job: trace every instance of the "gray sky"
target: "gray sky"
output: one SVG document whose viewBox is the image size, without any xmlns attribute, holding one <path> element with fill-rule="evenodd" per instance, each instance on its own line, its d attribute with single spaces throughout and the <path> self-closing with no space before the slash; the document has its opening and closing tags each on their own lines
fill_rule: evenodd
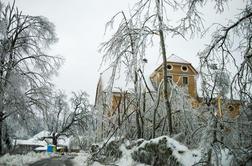
<svg viewBox="0 0 252 166">
<path fill-rule="evenodd" d="M 16 0 L 17 7 L 25 14 L 34 15 L 41 15 L 46 17 L 56 25 L 56 32 L 59 39 L 59 42 L 52 47 L 49 54 L 60 55 L 65 58 L 65 63 L 60 70 L 58 77 L 54 79 L 57 88 L 65 90 L 68 94 L 72 91 L 85 90 L 90 96 L 90 100 L 93 104 L 94 101 L 96 86 L 99 76 L 100 71 L 98 70 L 101 62 L 102 56 L 98 51 L 99 44 L 104 41 L 104 37 L 105 23 L 116 13 L 121 10 L 126 10 L 138 0 Z M 209 38 L 205 39 L 197 39 L 186 41 L 176 38 L 167 38 L 167 49 L 168 55 L 173 53 L 185 59 L 193 64 L 197 69 L 198 65 L 198 60 L 196 56 L 197 52 L 203 49 Z M 237 11 L 236 9 L 242 7 L 242 0 L 233 0 L 231 4 L 228 7 L 229 10 L 221 16 L 219 15 L 214 15 L 214 11 L 212 10 L 212 6 L 204 9 L 205 17 L 208 24 L 215 22 L 227 22 L 228 18 L 232 18 Z M 158 50 L 151 53 L 156 55 L 147 55 L 148 63 L 146 66 L 145 71 L 149 73 L 160 64 L 161 60 Z M 3 0 L 4 3 L 11 2 L 14 0 Z"/>
</svg>

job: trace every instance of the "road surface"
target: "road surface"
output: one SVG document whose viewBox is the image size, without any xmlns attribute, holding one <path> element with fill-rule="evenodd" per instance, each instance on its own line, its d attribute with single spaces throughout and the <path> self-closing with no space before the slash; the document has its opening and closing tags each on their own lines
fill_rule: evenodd
<svg viewBox="0 0 252 166">
<path fill-rule="evenodd" d="M 62 156 L 64 157 L 55 157 L 47 159 L 45 159 L 41 160 L 29 165 L 30 166 L 73 166 L 73 164 L 70 159 L 72 158 L 66 157 Z"/>
</svg>

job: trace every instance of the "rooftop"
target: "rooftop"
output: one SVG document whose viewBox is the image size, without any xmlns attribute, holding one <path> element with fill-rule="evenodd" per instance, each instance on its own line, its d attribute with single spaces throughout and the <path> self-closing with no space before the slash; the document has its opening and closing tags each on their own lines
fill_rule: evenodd
<svg viewBox="0 0 252 166">
<path fill-rule="evenodd" d="M 173 54 L 167 58 L 167 61 L 170 62 L 182 63 L 186 64 L 190 64 L 190 63 L 182 58 L 179 57 Z"/>
</svg>

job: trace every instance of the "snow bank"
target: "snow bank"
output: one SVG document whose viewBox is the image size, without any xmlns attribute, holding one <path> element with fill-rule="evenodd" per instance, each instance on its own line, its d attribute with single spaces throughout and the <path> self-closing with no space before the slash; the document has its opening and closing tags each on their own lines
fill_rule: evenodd
<svg viewBox="0 0 252 166">
<path fill-rule="evenodd" d="M 194 149 L 196 150 L 191 150 L 189 149 L 185 146 L 181 144 L 177 141 L 167 136 L 160 136 L 162 137 L 157 137 L 157 138 L 146 141 L 144 141 L 139 145 L 135 151 L 139 151 L 140 152 L 135 154 L 137 155 L 138 154 L 140 155 L 144 153 L 148 153 L 153 154 L 151 153 L 155 152 L 155 145 L 158 151 L 159 150 L 164 150 L 164 151 L 168 150 L 168 155 L 170 150 L 171 154 L 176 160 L 179 163 L 186 166 L 190 166 L 195 164 L 199 162 L 201 158 L 201 155 L 200 150 Z M 160 145 L 163 145 L 167 147 L 163 147 Z M 165 153 L 163 157 L 167 155 Z"/>
<path fill-rule="evenodd" d="M 104 165 L 100 163 L 95 161 L 96 162 L 90 163 L 88 163 L 89 159 L 91 156 L 92 155 L 86 152 L 82 151 L 79 153 L 78 152 L 78 156 L 77 156 L 73 159 L 71 160 L 74 166 L 89 166 L 87 165 L 92 166 L 104 166 Z"/>
<path fill-rule="evenodd" d="M 174 139 L 167 136 L 162 136 L 157 138 L 149 140 L 145 140 L 141 139 L 134 141 L 129 141 L 127 140 L 121 141 L 115 138 L 111 139 L 104 149 L 104 151 L 109 150 L 110 143 L 119 145 L 113 147 L 118 147 L 118 153 L 122 154 L 114 157 L 108 156 L 106 152 L 99 154 L 103 156 L 96 158 L 102 160 L 96 160 L 94 161 L 90 160 L 92 155 L 85 152 L 81 152 L 73 161 L 75 165 L 80 166 L 90 165 L 93 166 L 101 166 L 106 163 L 113 164 L 121 166 L 127 166 L 134 165 L 141 166 L 157 164 L 158 165 L 174 165 L 191 166 L 197 164 L 201 159 L 201 149 L 189 149 L 184 145 L 180 143 Z M 219 154 L 221 165 L 230 165 L 231 161 L 232 161 L 232 157 L 227 149 L 221 149 L 221 153 Z M 90 163 L 87 162 L 90 161 Z"/>
<path fill-rule="evenodd" d="M 139 166 L 143 166 L 146 164 L 139 163 L 133 160 L 131 156 L 131 154 L 135 149 L 136 148 L 132 149 L 126 149 L 125 145 L 123 143 L 120 147 L 120 149 L 122 152 L 122 156 L 119 160 L 115 162 L 116 165 L 123 166 L 135 165 Z"/>
<path fill-rule="evenodd" d="M 132 166 L 130 165 L 144 166 L 144 164 L 139 163 L 135 161 L 131 158 L 131 154 L 132 150 L 127 150 L 124 144 L 120 148 L 120 149 L 123 153 L 123 156 L 119 160 L 115 162 L 115 165 L 124 166 Z M 86 165 L 95 166 L 104 166 L 104 164 L 97 162 L 88 163 L 89 159 L 91 156 L 92 155 L 83 151 L 82 150 L 79 154 L 78 152 L 78 156 L 71 160 L 72 161 L 74 166 L 88 166 Z"/>
<path fill-rule="evenodd" d="M 221 165 L 225 165 L 223 166 L 227 165 L 231 165 L 233 157 L 233 156 L 228 149 L 223 149 L 222 148 L 221 153 L 220 155 L 222 156 L 218 156 L 221 158 Z"/>
<path fill-rule="evenodd" d="M 27 165 L 42 159 L 48 158 L 51 156 L 47 153 L 39 153 L 31 152 L 24 155 L 22 155 L 16 154 L 18 155 L 13 155 L 7 154 L 0 158 L 0 165 L 15 166 L 22 166 Z"/>
<path fill-rule="evenodd" d="M 135 141 L 130 141 L 123 139 L 115 138 L 111 138 L 107 143 L 104 148 L 101 144 L 99 147 L 103 147 L 103 151 L 100 152 L 96 160 L 90 165 L 101 165 L 104 163 L 112 163 L 116 165 L 124 166 L 133 165 L 137 165 L 141 166 L 148 165 L 157 164 L 161 165 L 166 164 L 178 164 L 182 165 L 189 166 L 193 165 L 199 162 L 201 158 L 200 150 L 194 149 L 196 150 L 191 150 L 177 141 L 167 136 L 162 136 L 157 138 L 149 140 L 140 139 Z M 83 165 L 88 164 L 84 161 L 87 161 L 88 155 L 84 153 L 75 159 L 79 165 Z M 101 163 L 95 162 L 95 161 L 99 161 Z"/>
<path fill-rule="evenodd" d="M 82 150 L 79 154 L 78 152 L 78 157 L 77 155 L 74 159 L 70 160 L 73 162 L 74 166 L 82 166 L 89 165 L 87 163 L 88 159 L 90 156 L 91 155 L 83 151 Z"/>
</svg>

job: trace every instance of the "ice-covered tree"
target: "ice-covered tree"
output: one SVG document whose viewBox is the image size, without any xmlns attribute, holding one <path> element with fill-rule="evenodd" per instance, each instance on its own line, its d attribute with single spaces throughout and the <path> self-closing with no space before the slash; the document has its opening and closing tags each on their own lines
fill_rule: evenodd
<svg viewBox="0 0 252 166">
<path fill-rule="evenodd" d="M 232 128 L 234 133 L 238 130 L 241 130 L 234 127 L 232 120 L 228 119 L 223 120 L 222 118 L 214 115 L 216 109 L 209 104 L 218 96 L 223 96 L 223 93 L 232 102 L 233 99 L 240 99 L 241 111 L 247 111 L 246 107 L 251 101 L 251 79 L 251 24 L 252 17 L 251 2 L 250 0 L 246 0 L 240 2 L 243 3 L 243 8 L 239 9 L 238 14 L 234 18 L 227 20 L 229 21 L 213 25 L 210 29 L 213 30 L 211 42 L 203 50 L 199 52 L 201 69 L 201 75 L 203 82 L 202 86 L 205 103 L 209 106 L 207 108 L 211 114 L 211 117 L 209 117 L 208 126 L 206 131 L 208 134 L 205 133 L 208 140 L 205 142 L 208 148 L 207 157 L 206 161 L 209 163 L 214 156 L 215 156 L 215 163 L 218 164 L 218 155 L 214 155 L 219 150 L 221 146 L 228 146 L 236 157 L 242 153 L 235 153 L 231 150 L 242 148 L 240 147 L 231 146 L 227 142 L 223 142 L 218 135 L 223 135 L 225 140 L 226 135 L 223 132 L 223 127 L 224 129 L 228 126 Z M 207 4 L 207 0 L 203 1 L 195 0 L 187 1 L 188 8 L 187 21 L 194 20 L 198 23 L 203 18 L 199 11 L 201 6 Z M 226 6 L 231 2 L 229 1 L 217 0 L 212 3 L 214 3 L 216 12 L 222 13 L 227 10 Z M 193 16 L 198 16 L 196 20 Z M 233 141 L 238 141 L 238 139 L 233 139 Z"/>
<path fill-rule="evenodd" d="M 162 87 L 164 96 L 165 109 L 167 113 L 168 120 L 164 122 L 168 122 L 168 131 L 171 135 L 172 129 L 171 106 L 168 97 L 168 87 L 167 72 L 165 40 L 165 36 L 166 32 L 173 34 L 179 34 L 176 30 L 171 28 L 166 24 L 167 18 L 165 14 L 166 7 L 169 6 L 173 8 L 172 5 L 165 1 L 153 0 L 141 0 L 135 4 L 131 14 L 128 19 L 124 12 L 120 12 L 113 17 L 109 24 L 113 24 L 117 16 L 122 15 L 122 18 L 119 24 L 118 28 L 109 41 L 103 44 L 103 51 L 105 51 L 105 55 L 103 60 L 112 59 L 113 73 L 112 81 L 110 86 L 113 86 L 113 81 L 117 68 L 121 63 L 125 63 L 129 72 L 128 73 L 130 79 L 134 84 L 135 110 L 136 118 L 137 134 L 138 138 L 143 137 L 143 116 L 140 109 L 141 93 L 142 95 L 141 86 L 141 75 L 137 72 L 142 69 L 142 65 L 145 55 L 145 51 L 147 48 L 147 44 L 151 43 L 153 38 L 157 36 L 160 42 L 159 47 L 160 45 L 161 54 L 163 58 L 163 66 L 164 72 L 163 77 L 164 83 Z"/>
<path fill-rule="evenodd" d="M 43 110 L 48 103 L 48 96 L 50 96 L 52 84 L 50 82 L 50 77 L 55 74 L 60 65 L 62 60 L 56 56 L 47 55 L 45 51 L 49 46 L 57 41 L 53 23 L 49 22 L 46 17 L 38 16 L 34 16 L 26 15 L 15 6 L 15 0 L 12 4 L 4 5 L 0 2 L 1 6 L 0 21 L 0 97 L 0 153 L 2 150 L 2 129 L 3 123 L 8 116 L 15 114 L 28 114 L 34 111 Z"/>
<path fill-rule="evenodd" d="M 56 93 L 52 104 L 48 109 L 43 116 L 44 117 L 44 121 L 46 124 L 47 131 L 48 129 L 52 135 L 47 137 L 52 139 L 52 143 L 57 146 L 57 144 L 59 137 L 63 135 L 70 136 L 75 134 L 76 135 L 81 135 L 82 131 L 88 130 L 87 129 L 87 127 L 90 123 L 88 122 L 92 120 L 91 112 L 90 111 L 91 106 L 89 103 L 88 96 L 86 92 L 73 93 L 71 98 L 70 101 L 71 106 L 68 105 L 68 103 L 66 95 L 61 91 L 60 91 Z"/>
<path fill-rule="evenodd" d="M 106 27 L 113 27 L 115 23 L 114 23 L 119 17 L 120 21 L 117 29 L 110 39 L 102 44 L 101 50 L 105 53 L 103 57 L 103 61 L 111 60 L 111 65 L 109 66 L 113 68 L 110 84 L 110 88 L 109 86 L 108 91 L 110 93 L 112 92 L 114 79 L 116 78 L 117 73 L 120 73 L 120 70 L 126 69 L 126 77 L 127 81 L 133 82 L 134 86 L 134 92 L 132 96 L 134 99 L 134 103 L 131 103 L 134 105 L 134 109 L 136 117 L 137 133 L 138 138 L 142 137 L 141 125 L 142 125 L 140 121 L 141 117 L 141 110 L 139 110 L 140 101 L 141 93 L 141 88 L 140 79 L 138 72 L 139 69 L 142 69 L 145 49 L 146 44 L 144 39 L 146 36 L 142 34 L 142 29 L 139 29 L 137 23 L 131 17 L 127 18 L 125 12 L 121 11 L 116 14 L 107 24 Z M 111 98 L 111 96 L 109 93 L 108 97 Z"/>
</svg>

